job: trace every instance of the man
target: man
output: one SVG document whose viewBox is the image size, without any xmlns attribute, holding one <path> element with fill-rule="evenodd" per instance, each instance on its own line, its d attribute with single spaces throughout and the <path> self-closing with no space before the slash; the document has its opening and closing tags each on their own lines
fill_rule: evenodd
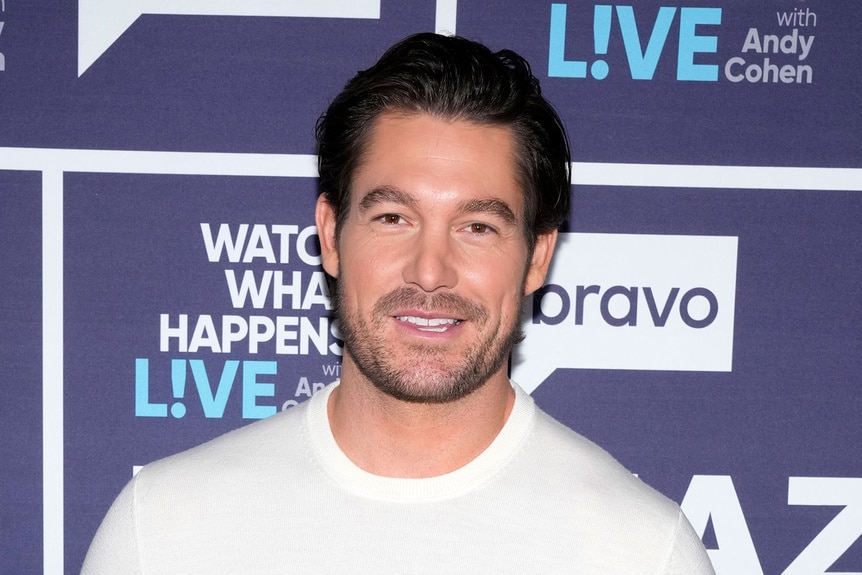
<svg viewBox="0 0 862 575">
<path fill-rule="evenodd" d="M 146 466 L 118 498 L 95 537 L 83 573 L 547 573 L 695 575 L 713 573 L 701 544 L 677 506 L 641 483 L 602 450 L 548 417 L 507 376 L 507 358 L 520 337 L 520 312 L 525 296 L 542 285 L 569 202 L 569 153 L 566 134 L 524 61 L 511 51 L 492 53 L 482 45 L 458 38 L 419 33 L 392 47 L 375 66 L 352 79 L 317 124 L 321 194 L 316 211 L 324 269 L 329 275 L 345 345 L 341 379 L 300 406 L 234 432 L 185 453 Z"/>
</svg>

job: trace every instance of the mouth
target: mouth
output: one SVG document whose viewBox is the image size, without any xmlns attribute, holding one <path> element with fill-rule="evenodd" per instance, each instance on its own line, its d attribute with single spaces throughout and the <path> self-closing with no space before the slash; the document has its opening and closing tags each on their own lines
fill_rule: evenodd
<svg viewBox="0 0 862 575">
<path fill-rule="evenodd" d="M 410 324 L 416 327 L 419 331 L 441 333 L 445 332 L 449 329 L 462 323 L 463 320 L 452 318 L 430 318 L 408 315 L 394 316 L 397 321 Z"/>
</svg>

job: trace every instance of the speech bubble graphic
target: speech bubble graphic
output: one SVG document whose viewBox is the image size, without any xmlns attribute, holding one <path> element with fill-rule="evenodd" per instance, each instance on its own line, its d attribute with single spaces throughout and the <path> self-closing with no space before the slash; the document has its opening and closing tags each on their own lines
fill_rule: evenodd
<svg viewBox="0 0 862 575">
<path fill-rule="evenodd" d="M 78 29 L 79 42 L 78 57 L 78 74 L 79 78 L 142 14 L 217 16 L 243 16 L 380 19 L 380 0 L 246 0 L 241 2 L 222 0 L 88 0 L 79 0 Z"/>
<path fill-rule="evenodd" d="M 530 393 L 558 368 L 731 372 L 736 281 L 737 237 L 564 233 L 559 236 L 556 254 L 544 287 L 528 298 L 522 320 L 526 338 L 513 352 L 512 379 Z"/>
</svg>

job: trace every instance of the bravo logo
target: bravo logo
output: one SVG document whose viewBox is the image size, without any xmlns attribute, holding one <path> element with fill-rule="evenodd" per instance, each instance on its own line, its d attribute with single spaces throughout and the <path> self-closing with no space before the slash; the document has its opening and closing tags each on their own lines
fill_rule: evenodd
<svg viewBox="0 0 862 575">
<path fill-rule="evenodd" d="M 78 66 L 79 78 L 142 14 L 177 15 L 285 17 L 380 19 L 380 0 L 247 0 L 240 2 L 221 0 L 113 0 L 109 2 L 102 0 L 79 0 L 78 29 L 79 33 Z"/>
<path fill-rule="evenodd" d="M 732 367 L 733 329 L 736 282 L 737 237 L 603 234 L 570 234 L 560 234 L 554 260 L 545 285 L 526 301 L 523 321 L 526 338 L 514 351 L 512 378 L 530 393 L 558 368 L 711 371 L 730 371 Z"/>
</svg>

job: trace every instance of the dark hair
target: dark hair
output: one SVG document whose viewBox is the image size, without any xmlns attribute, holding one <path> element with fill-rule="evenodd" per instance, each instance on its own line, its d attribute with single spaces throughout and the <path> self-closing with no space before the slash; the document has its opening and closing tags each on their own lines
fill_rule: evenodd
<svg viewBox="0 0 862 575">
<path fill-rule="evenodd" d="M 333 208 L 339 230 L 347 215 L 353 173 L 359 164 L 375 120 L 381 113 L 390 111 L 424 113 L 443 118 L 509 127 L 515 137 L 519 172 L 524 193 L 525 229 L 531 251 L 537 235 L 558 228 L 568 217 L 570 197 L 570 150 L 564 127 L 554 109 L 542 96 L 538 80 L 533 76 L 527 62 L 513 51 L 505 50 L 494 53 L 482 44 L 459 37 L 420 32 L 406 38 L 387 50 L 375 65 L 352 78 L 318 121 L 316 129 L 320 191 Z"/>
</svg>

